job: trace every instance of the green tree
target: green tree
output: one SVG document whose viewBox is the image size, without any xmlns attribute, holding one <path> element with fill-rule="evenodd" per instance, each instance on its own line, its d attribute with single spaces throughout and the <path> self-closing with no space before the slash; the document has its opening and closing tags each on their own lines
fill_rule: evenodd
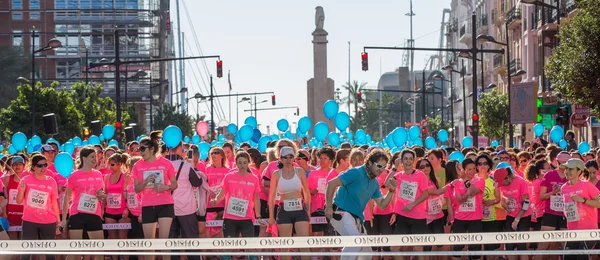
<svg viewBox="0 0 600 260">
<path fill-rule="evenodd" d="M 448 131 L 448 130 L 452 128 L 451 126 L 451 122 L 447 120 L 443 120 L 441 115 L 438 115 L 434 117 L 427 117 L 427 123 L 428 121 L 427 128 L 428 134 L 437 138 L 437 132 L 440 130 L 444 129 Z"/>
<path fill-rule="evenodd" d="M 192 136 L 195 129 L 194 121 L 191 116 L 180 112 L 176 107 L 169 104 L 162 104 L 157 107 L 153 117 L 154 129 L 164 129 L 170 125 L 174 125 L 178 126 L 181 130 L 184 136 Z"/>
<path fill-rule="evenodd" d="M 0 48 L 0 94 L 0 108 L 5 108 L 9 106 L 12 100 L 16 99 L 19 94 L 17 87 L 17 78 L 20 77 L 31 78 L 31 63 L 30 56 L 24 56 L 21 49 L 4 46 L 4 48 Z"/>
<path fill-rule="evenodd" d="M 145 131 L 144 131 L 140 122 L 140 118 L 138 113 L 136 110 L 137 104 L 135 103 L 131 103 L 133 104 L 128 104 L 125 108 L 124 112 L 122 115 L 122 120 L 124 124 L 124 125 L 128 125 L 135 124 L 135 126 L 133 127 L 135 135 L 139 136 L 140 135 L 145 134 Z"/>
<path fill-rule="evenodd" d="M 82 120 L 81 124 L 88 127 L 91 121 L 98 120 L 104 125 L 109 124 L 114 125 L 116 121 L 116 115 L 115 113 L 116 107 L 113 101 L 110 97 L 100 97 L 102 90 L 102 85 L 89 85 L 83 82 L 79 82 L 70 86 L 70 94 L 75 103 L 81 108 L 80 111 Z"/>
<path fill-rule="evenodd" d="M 582 0 L 577 1 L 578 7 L 578 11 L 576 15 L 561 25 L 559 33 L 560 45 L 556 47 L 548 63 L 545 68 L 548 76 L 552 84 L 567 98 L 579 104 L 587 105 L 596 111 L 600 111 L 600 90 L 600 74 L 598 73 L 600 70 L 600 0 Z"/>
<path fill-rule="evenodd" d="M 500 93 L 497 89 L 490 92 L 482 93 L 478 104 L 480 120 L 479 118 L 480 133 L 484 136 L 494 139 L 502 138 L 508 130 L 505 125 L 509 122 L 509 117 L 508 113 L 509 109 L 508 102 L 508 95 Z"/>
<path fill-rule="evenodd" d="M 348 90 L 349 95 L 341 98 L 339 103 L 346 104 L 347 104 L 349 112 L 352 105 L 350 104 L 354 104 L 354 111 L 358 111 L 358 110 L 361 105 L 358 101 L 357 98 L 357 94 L 362 92 L 366 87 L 367 83 L 363 82 L 359 83 L 358 81 L 354 81 L 351 83 L 352 82 L 347 82 L 346 84 L 342 86 L 347 92 Z M 351 129 L 357 130 L 357 128 L 353 128 L 351 124 Z M 364 94 L 362 97 L 364 101 Z M 350 116 L 353 113 L 349 113 Z"/>
<path fill-rule="evenodd" d="M 72 99 L 70 94 L 66 91 L 57 91 L 58 83 L 54 82 L 49 86 L 43 88 L 41 82 L 38 82 L 36 92 L 36 111 L 35 115 L 36 125 L 36 134 L 43 139 L 51 137 L 44 134 L 43 119 L 43 115 L 53 113 L 56 115 L 58 127 L 58 134 L 53 137 L 61 142 L 63 142 L 75 136 L 82 136 L 82 130 L 80 120 L 80 114 Z M 7 138 L 17 132 L 22 132 L 31 137 L 31 104 L 32 90 L 30 85 L 26 84 L 17 87 L 18 95 L 10 104 L 8 107 L 0 110 L 0 129 Z"/>
</svg>

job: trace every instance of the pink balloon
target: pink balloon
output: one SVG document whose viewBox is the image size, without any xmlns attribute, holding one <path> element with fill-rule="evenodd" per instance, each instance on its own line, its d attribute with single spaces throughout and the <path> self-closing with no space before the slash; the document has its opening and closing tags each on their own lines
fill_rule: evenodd
<svg viewBox="0 0 600 260">
<path fill-rule="evenodd" d="M 209 128 L 208 130 L 208 125 L 207 123 L 203 121 L 199 121 L 196 125 L 196 130 L 199 136 L 203 137 L 207 135 Z"/>
</svg>

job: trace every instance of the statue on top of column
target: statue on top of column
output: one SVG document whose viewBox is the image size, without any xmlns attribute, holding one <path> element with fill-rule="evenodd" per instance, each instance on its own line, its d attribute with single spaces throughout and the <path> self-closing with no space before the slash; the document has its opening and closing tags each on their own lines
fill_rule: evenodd
<svg viewBox="0 0 600 260">
<path fill-rule="evenodd" d="M 316 12 L 315 21 L 316 29 L 323 29 L 325 17 L 323 8 L 321 6 L 317 6 L 316 8 Z"/>
</svg>

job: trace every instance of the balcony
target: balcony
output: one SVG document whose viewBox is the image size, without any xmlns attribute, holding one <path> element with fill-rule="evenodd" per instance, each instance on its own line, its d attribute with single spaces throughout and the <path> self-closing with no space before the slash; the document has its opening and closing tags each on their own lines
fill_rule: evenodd
<svg viewBox="0 0 600 260">
<path fill-rule="evenodd" d="M 517 71 L 522 69 L 521 60 L 518 58 L 516 59 L 511 60 L 509 68 L 509 71 L 511 75 L 513 74 Z"/>
<path fill-rule="evenodd" d="M 488 32 L 488 15 L 486 14 L 484 14 L 477 18 L 477 34 L 487 34 Z"/>
<path fill-rule="evenodd" d="M 564 11 L 565 14 L 569 17 L 570 17 L 574 16 L 577 12 L 577 5 L 575 1 L 576 0 L 567 0 L 566 7 Z"/>
<path fill-rule="evenodd" d="M 472 43 L 472 29 L 471 22 L 469 21 L 464 21 L 459 30 L 459 42 L 460 42 L 467 45 L 469 47 L 471 47 Z"/>
<path fill-rule="evenodd" d="M 136 24 L 142 27 L 149 27 L 153 26 L 152 18 L 154 17 L 149 11 L 116 11 L 112 10 L 100 11 L 88 11 L 84 10 L 72 11 L 68 11 L 57 11 L 54 13 L 55 19 L 54 17 L 55 22 L 63 24 L 78 24 L 82 23 L 91 24 L 105 24 L 113 22 L 119 24 Z"/>
<path fill-rule="evenodd" d="M 557 10 L 548 8 L 539 8 L 537 11 L 537 24 L 538 34 L 539 34 L 543 31 L 557 31 L 558 29 L 556 22 L 557 20 L 558 14 Z"/>
<path fill-rule="evenodd" d="M 493 9 L 491 13 L 491 22 L 497 27 L 499 27 L 503 25 L 505 20 L 499 9 Z"/>
<path fill-rule="evenodd" d="M 511 9 L 511 10 L 507 12 L 506 17 L 507 21 L 506 21 L 508 24 L 510 29 L 512 29 L 518 27 L 521 23 L 522 22 L 521 15 L 521 8 L 516 6 Z"/>
</svg>

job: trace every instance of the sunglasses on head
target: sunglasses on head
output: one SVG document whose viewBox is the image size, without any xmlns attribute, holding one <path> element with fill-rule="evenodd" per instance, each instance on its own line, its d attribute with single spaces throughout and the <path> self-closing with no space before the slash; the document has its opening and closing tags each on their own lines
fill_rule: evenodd
<svg viewBox="0 0 600 260">
<path fill-rule="evenodd" d="M 298 154 L 297 157 L 297 159 L 308 160 L 308 158 L 302 154 Z"/>
<path fill-rule="evenodd" d="M 142 146 L 140 146 L 139 149 L 140 152 L 144 152 L 147 148 L 148 150 L 148 147 Z"/>
<path fill-rule="evenodd" d="M 419 168 L 419 169 L 423 169 L 431 167 L 431 165 L 429 164 L 422 164 L 424 165 L 420 165 Z"/>
<path fill-rule="evenodd" d="M 48 163 L 43 163 L 45 164 L 36 164 L 36 167 L 41 168 L 43 168 L 48 167 Z"/>
</svg>

